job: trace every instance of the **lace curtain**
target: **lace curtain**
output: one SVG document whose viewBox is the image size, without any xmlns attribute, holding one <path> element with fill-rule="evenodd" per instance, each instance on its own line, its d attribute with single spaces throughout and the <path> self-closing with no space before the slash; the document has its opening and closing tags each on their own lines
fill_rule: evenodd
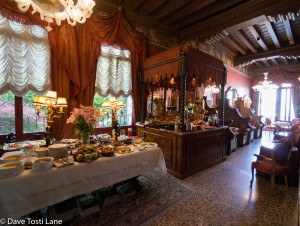
<svg viewBox="0 0 300 226">
<path fill-rule="evenodd" d="M 99 96 L 106 97 L 110 95 L 117 97 L 122 96 L 126 97 L 132 94 L 131 66 L 131 56 L 130 51 L 126 50 L 122 50 L 115 48 L 112 46 L 107 46 L 101 45 L 101 55 L 98 59 L 97 66 L 96 81 L 95 90 Z"/>
<path fill-rule="evenodd" d="M 22 96 L 26 94 L 31 90 L 35 93 L 41 95 L 51 88 L 50 67 L 50 48 L 47 31 L 36 25 L 25 25 L 12 21 L 0 16 L 0 94 L 4 94 L 10 90 L 17 96 Z"/>
</svg>

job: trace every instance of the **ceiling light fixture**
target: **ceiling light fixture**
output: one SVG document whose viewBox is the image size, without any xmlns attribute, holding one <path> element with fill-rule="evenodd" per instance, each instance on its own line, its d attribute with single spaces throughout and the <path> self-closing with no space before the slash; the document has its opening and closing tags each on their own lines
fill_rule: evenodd
<svg viewBox="0 0 300 226">
<path fill-rule="evenodd" d="M 268 74 L 269 73 L 263 73 L 264 75 L 264 81 L 260 81 L 258 85 L 251 87 L 255 90 L 253 91 L 260 92 L 264 90 L 270 89 L 274 89 L 274 90 L 278 89 L 278 86 L 276 84 L 272 84 L 272 82 L 267 80 L 269 79 L 267 78 Z"/>
<path fill-rule="evenodd" d="M 53 30 L 50 25 L 55 20 L 57 25 L 60 26 L 62 20 L 67 20 L 70 25 L 74 26 L 78 23 L 84 23 L 90 16 L 93 12 L 93 8 L 95 4 L 94 0 L 77 0 L 75 5 L 74 0 L 15 0 L 20 11 L 25 12 L 29 9 L 30 5 L 33 8 L 32 13 L 38 12 L 40 15 L 40 19 L 48 22 L 48 26 L 44 27 L 49 31 Z"/>
</svg>

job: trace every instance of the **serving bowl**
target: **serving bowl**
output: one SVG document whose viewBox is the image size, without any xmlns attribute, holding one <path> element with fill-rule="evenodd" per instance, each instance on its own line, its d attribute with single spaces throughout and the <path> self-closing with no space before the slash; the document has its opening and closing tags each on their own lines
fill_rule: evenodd
<svg viewBox="0 0 300 226">
<path fill-rule="evenodd" d="M 35 171 L 41 171 L 49 169 L 53 166 L 53 162 L 54 158 L 52 157 L 41 157 L 43 158 L 39 158 L 33 162 L 32 166 L 32 170 Z"/>
<path fill-rule="evenodd" d="M 0 161 L 1 165 L 3 163 L 18 162 L 22 159 L 23 155 L 24 154 L 10 154 L 12 155 L 7 155 L 1 158 L 0 157 Z"/>
<path fill-rule="evenodd" d="M 10 163 L 1 164 L 0 167 L 0 178 L 4 178 L 17 176 L 17 175 L 21 174 L 24 170 L 24 163 L 22 162 L 8 162 Z"/>
<path fill-rule="evenodd" d="M 48 155 L 48 147 L 43 147 L 39 148 L 36 148 L 35 151 L 37 153 L 38 157 L 47 157 Z"/>
</svg>

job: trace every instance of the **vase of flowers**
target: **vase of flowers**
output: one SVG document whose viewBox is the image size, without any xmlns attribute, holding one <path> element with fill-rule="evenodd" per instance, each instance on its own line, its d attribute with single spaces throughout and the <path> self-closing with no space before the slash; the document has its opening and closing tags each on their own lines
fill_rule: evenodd
<svg viewBox="0 0 300 226">
<path fill-rule="evenodd" d="M 97 122 L 103 114 L 102 111 L 98 110 L 97 107 L 93 106 L 94 107 L 80 105 L 80 108 L 74 108 L 70 116 L 67 120 L 67 123 L 72 123 L 74 124 L 76 128 L 74 132 L 75 137 L 76 136 L 81 133 L 81 136 L 83 144 L 87 144 L 88 142 L 89 137 L 93 129 L 97 126 L 98 122 Z"/>
</svg>

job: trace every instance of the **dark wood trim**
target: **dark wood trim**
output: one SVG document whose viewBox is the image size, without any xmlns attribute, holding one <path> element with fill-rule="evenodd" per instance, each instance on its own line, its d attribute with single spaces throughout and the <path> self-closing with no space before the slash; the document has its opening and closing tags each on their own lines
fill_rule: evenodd
<svg viewBox="0 0 300 226">
<path fill-rule="evenodd" d="M 156 22 L 155 18 L 151 16 L 143 16 L 131 10 L 130 10 L 125 6 L 123 10 L 124 15 L 128 21 L 134 24 L 136 24 L 152 29 L 161 33 L 167 35 L 174 37 L 176 37 L 178 33 L 178 31 L 167 26 Z M 112 2 L 113 1 L 105 0 L 96 0 L 95 13 L 97 13 L 97 10 L 102 10 L 110 14 L 114 13 L 117 9 L 118 9 L 119 5 Z"/>
<path fill-rule="evenodd" d="M 293 56 L 295 52 L 296 53 L 299 53 L 300 51 L 300 44 L 292 46 L 291 46 L 284 48 L 277 49 L 275 50 L 271 50 L 259 53 L 251 54 L 250 54 L 243 56 L 235 57 L 234 60 L 234 66 L 237 66 L 244 63 L 249 62 L 255 59 L 264 59 L 270 57 L 278 57 L 281 55 L 287 56 L 289 55 Z"/>
<path fill-rule="evenodd" d="M 277 49 L 278 47 L 278 49 L 281 48 L 281 46 L 277 36 L 272 25 L 269 21 L 265 21 L 265 23 L 264 23 L 267 28 L 268 31 Z"/>
<path fill-rule="evenodd" d="M 263 40 L 261 35 L 260 35 L 258 30 L 253 26 L 249 26 L 248 28 L 249 30 L 255 38 L 260 45 L 264 50 L 264 51 L 268 51 L 268 47 L 266 45 L 264 40 Z"/>
<path fill-rule="evenodd" d="M 142 68 L 143 71 L 147 70 L 160 66 L 170 63 L 177 61 L 185 57 L 179 57 L 177 58 L 176 58 L 166 61 L 156 64 L 152 65 L 148 67 Z"/>
<path fill-rule="evenodd" d="M 290 22 L 289 20 L 284 20 L 286 21 L 283 21 L 286 32 L 289 42 L 289 43 L 291 46 L 294 45 L 294 40 L 291 27 Z"/>
<path fill-rule="evenodd" d="M 146 112 L 146 102 L 145 104 L 146 98 L 146 86 L 144 80 L 144 70 L 141 70 L 140 73 L 141 89 L 141 122 L 143 123 L 145 122 Z"/>
</svg>

